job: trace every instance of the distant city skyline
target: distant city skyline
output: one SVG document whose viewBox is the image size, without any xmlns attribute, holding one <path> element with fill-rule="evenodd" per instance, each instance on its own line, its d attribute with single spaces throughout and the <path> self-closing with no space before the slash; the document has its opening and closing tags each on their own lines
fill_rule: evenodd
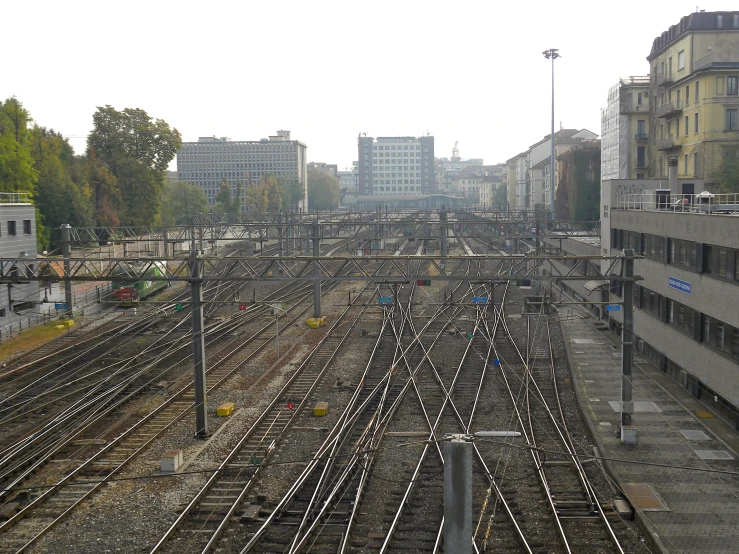
<svg viewBox="0 0 739 554">
<path fill-rule="evenodd" d="M 546 48 L 558 48 L 562 57 L 555 62 L 555 127 L 587 129 L 599 134 L 601 108 L 606 104 L 608 89 L 622 77 L 649 73 L 648 56 L 654 38 L 697 8 L 694 2 L 677 1 L 666 4 L 622 1 L 618 8 L 587 2 L 513 4 L 464 1 L 454 4 L 414 1 L 395 3 L 378 1 L 369 9 L 342 2 L 213 5 L 195 12 L 179 2 L 131 3 L 123 11 L 115 4 L 75 2 L 70 6 L 47 1 L 36 5 L 17 3 L 3 7 L 8 21 L 33 21 L 33 26 L 9 25 L 5 30 L 6 43 L 26 45 L 17 55 L 6 57 L 0 97 L 17 96 L 37 123 L 71 137 L 87 135 L 97 106 L 140 108 L 180 130 L 184 141 L 196 141 L 199 136 L 228 136 L 235 140 L 257 140 L 283 128 L 308 146 L 308 160 L 337 164 L 341 170 L 355 161 L 357 136 L 434 135 L 437 156 L 448 157 L 456 140 L 462 157 L 480 157 L 490 164 L 506 161 L 550 132 L 550 64 L 541 54 Z M 709 11 L 733 8 L 730 2 L 710 1 L 698 7 Z M 85 138 L 72 138 L 76 152 L 84 152 Z M 360 40 L 367 34 L 394 40 Z M 130 41 L 133 31 L 147 41 Z M 248 53 L 248 67 L 236 62 Z"/>
</svg>

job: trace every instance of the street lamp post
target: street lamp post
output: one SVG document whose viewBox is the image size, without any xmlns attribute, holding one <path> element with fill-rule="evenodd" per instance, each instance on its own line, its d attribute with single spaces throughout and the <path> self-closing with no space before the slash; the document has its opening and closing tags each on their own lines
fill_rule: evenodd
<svg viewBox="0 0 739 554">
<path fill-rule="evenodd" d="M 552 83 L 551 98 L 552 103 L 551 114 L 551 133 L 550 138 L 551 146 L 550 169 L 550 194 L 549 205 L 551 220 L 555 221 L 555 204 L 554 200 L 555 188 L 555 178 L 554 135 L 554 125 L 555 121 L 554 116 L 554 60 L 562 56 L 558 53 L 558 49 L 552 48 L 543 52 L 544 57 L 551 60 Z"/>
</svg>

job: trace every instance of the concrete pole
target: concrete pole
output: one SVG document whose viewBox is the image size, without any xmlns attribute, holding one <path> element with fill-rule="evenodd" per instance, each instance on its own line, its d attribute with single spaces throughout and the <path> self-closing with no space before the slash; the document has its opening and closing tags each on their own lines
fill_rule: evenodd
<svg viewBox="0 0 739 554">
<path fill-rule="evenodd" d="M 443 206 L 440 212 L 440 228 L 441 256 L 448 257 L 448 246 L 447 241 L 448 237 L 447 224 L 447 214 Z"/>
<path fill-rule="evenodd" d="M 444 467 L 444 551 L 459 554 L 473 554 L 472 537 L 472 444 L 466 435 L 453 435 L 443 443 Z"/>
<path fill-rule="evenodd" d="M 208 436 L 206 385 L 205 349 L 204 340 L 203 288 L 201 263 L 194 238 L 193 237 L 190 255 L 190 276 L 192 320 L 193 358 L 196 426 L 195 433 L 196 438 L 204 438 Z"/>
<path fill-rule="evenodd" d="M 314 261 L 314 277 L 316 278 L 314 282 L 314 318 L 321 318 L 321 293 L 320 270 L 318 260 Z M 317 219 L 314 219 L 312 223 L 312 242 L 313 257 L 317 259 L 319 257 L 320 251 L 320 227 Z"/>
<path fill-rule="evenodd" d="M 283 256 L 283 238 L 282 217 L 282 213 L 280 208 L 277 215 L 278 229 L 278 256 L 281 257 Z"/>
<path fill-rule="evenodd" d="M 624 443 L 635 444 L 637 440 L 636 433 L 636 428 L 632 426 L 633 401 L 632 392 L 633 333 L 633 305 L 634 283 L 633 279 L 634 273 L 634 249 L 625 249 L 624 254 L 622 274 L 624 278 L 622 290 L 623 307 L 622 348 L 622 385 L 621 390 L 622 394 L 621 427 L 621 438 Z"/>
<path fill-rule="evenodd" d="M 555 221 L 555 142 L 554 127 L 555 123 L 554 114 L 554 64 L 555 56 L 551 56 L 551 63 L 552 84 L 551 99 L 552 104 L 551 109 L 551 117 L 550 164 L 550 203 L 549 201 L 550 217 L 551 221 Z"/>
<path fill-rule="evenodd" d="M 71 272 L 70 251 L 71 253 L 71 227 L 68 223 L 61 226 L 62 236 L 62 246 L 63 264 L 65 277 L 69 276 Z M 68 279 L 64 281 L 65 301 L 66 305 L 65 316 L 71 319 L 73 316 L 73 302 L 72 283 Z"/>
</svg>

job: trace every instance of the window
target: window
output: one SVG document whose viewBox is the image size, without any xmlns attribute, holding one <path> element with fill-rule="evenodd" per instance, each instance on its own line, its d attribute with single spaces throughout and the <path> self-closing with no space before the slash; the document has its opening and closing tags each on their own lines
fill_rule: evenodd
<svg viewBox="0 0 739 554">
<path fill-rule="evenodd" d="M 676 107 L 680 108 L 681 106 L 681 90 L 677 90 L 676 93 Z"/>
<path fill-rule="evenodd" d="M 699 99 L 699 91 L 700 81 L 696 81 L 695 84 L 695 103 L 698 103 Z"/>
<path fill-rule="evenodd" d="M 739 76 L 728 76 L 726 79 L 726 95 L 739 95 Z"/>
<path fill-rule="evenodd" d="M 675 138 L 679 138 L 680 136 L 680 119 L 678 118 L 676 118 L 676 129 Z"/>
<path fill-rule="evenodd" d="M 735 130 L 739 129 L 738 120 L 739 113 L 739 109 L 735 108 L 727 108 L 725 112 L 725 130 Z"/>
<path fill-rule="evenodd" d="M 695 112 L 694 115 L 694 134 L 696 134 L 698 133 L 699 123 L 699 116 L 698 112 Z"/>
<path fill-rule="evenodd" d="M 23 230 L 25 235 L 29 235 L 32 234 L 32 229 L 31 220 L 24 220 L 23 223 Z"/>
<path fill-rule="evenodd" d="M 637 146 L 637 155 L 636 168 L 642 168 L 646 167 L 646 146 Z"/>
<path fill-rule="evenodd" d="M 694 166 L 693 171 L 693 175 L 697 177 L 699 174 L 699 161 L 698 154 L 696 151 L 693 155 L 693 160 Z"/>
<path fill-rule="evenodd" d="M 689 103 L 690 99 L 690 89 L 689 85 L 686 85 L 685 94 L 686 105 Z"/>
<path fill-rule="evenodd" d="M 689 132 L 689 116 L 686 115 L 685 118 L 685 136 L 688 136 Z"/>
<path fill-rule="evenodd" d="M 641 92 L 637 94 L 637 103 L 638 105 L 642 105 L 643 101 L 643 92 L 642 94 Z"/>
<path fill-rule="evenodd" d="M 723 29 L 723 15 L 717 15 L 717 28 L 721 29 L 722 27 Z"/>
<path fill-rule="evenodd" d="M 685 154 L 684 157 L 684 174 L 687 175 L 688 173 L 688 162 L 689 158 L 688 154 Z"/>
<path fill-rule="evenodd" d="M 718 254 L 718 275 L 721 277 L 727 277 L 727 266 L 728 254 L 727 250 L 723 249 L 719 249 Z"/>
<path fill-rule="evenodd" d="M 733 15 L 733 27 L 735 28 L 739 28 L 739 15 Z"/>
<path fill-rule="evenodd" d="M 16 222 L 14 221 L 8 221 L 7 223 L 8 235 L 11 236 L 15 236 L 16 234 Z"/>
<path fill-rule="evenodd" d="M 678 70 L 680 70 L 684 69 L 685 65 L 685 55 L 684 50 L 678 53 Z"/>
<path fill-rule="evenodd" d="M 716 80 L 716 94 L 719 95 L 723 95 L 724 93 L 724 77 L 717 77 Z"/>
</svg>

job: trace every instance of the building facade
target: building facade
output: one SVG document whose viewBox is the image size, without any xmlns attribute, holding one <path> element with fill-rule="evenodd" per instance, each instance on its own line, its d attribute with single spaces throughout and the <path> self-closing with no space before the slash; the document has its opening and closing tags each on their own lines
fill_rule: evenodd
<svg viewBox="0 0 739 554">
<path fill-rule="evenodd" d="M 280 130 L 276 135 L 257 141 L 233 141 L 228 138 L 200 137 L 197 142 L 184 142 L 177 154 L 177 171 L 179 180 L 198 186 L 204 191 L 211 205 L 215 204 L 215 199 L 221 182 L 226 181 L 232 185 L 232 194 L 236 194 L 237 185 L 244 187 L 257 184 L 263 176 L 270 175 L 290 181 L 297 180 L 304 185 L 305 193 L 301 208 L 307 209 L 307 189 L 306 185 L 307 169 L 307 148 L 304 143 L 290 139 L 290 132 Z"/>
<path fill-rule="evenodd" d="M 434 137 L 381 137 L 375 138 L 360 135 L 358 139 L 359 171 L 358 187 L 360 195 L 387 196 L 432 194 L 437 191 L 434 170 Z"/>
<path fill-rule="evenodd" d="M 650 80 L 649 76 L 634 76 L 622 79 L 609 89 L 607 107 L 601 110 L 601 138 L 602 142 L 601 173 L 604 179 L 644 179 L 648 173 L 648 158 L 647 154 L 650 122 Z"/>
<path fill-rule="evenodd" d="M 335 177 L 339 177 L 338 164 L 327 164 L 323 162 L 309 162 L 308 165 L 308 169 L 312 169 L 324 172 Z"/>
<path fill-rule="evenodd" d="M 686 16 L 654 40 L 648 59 L 650 66 L 650 156 L 655 161 L 648 174 L 655 178 L 663 178 L 667 175 L 668 161 L 673 158 L 678 160 L 678 173 L 681 178 L 701 178 L 709 184 L 713 182 L 724 156 L 736 156 L 739 149 L 739 11 L 725 12 L 697 12 Z"/>
<path fill-rule="evenodd" d="M 589 141 L 574 146 L 557 158 L 558 178 L 555 207 L 556 220 L 578 222 L 599 220 L 600 206 L 600 196 L 601 146 L 600 141 Z"/>
<path fill-rule="evenodd" d="M 37 255 L 35 208 L 27 193 L 0 193 L 0 257 L 16 259 L 23 258 L 35 259 Z M 5 339 L 11 333 L 27 327 L 29 318 L 31 318 L 31 324 L 35 325 L 39 310 L 39 281 L 31 281 L 24 284 L 5 285 L 0 296 L 0 332 Z"/>
</svg>

